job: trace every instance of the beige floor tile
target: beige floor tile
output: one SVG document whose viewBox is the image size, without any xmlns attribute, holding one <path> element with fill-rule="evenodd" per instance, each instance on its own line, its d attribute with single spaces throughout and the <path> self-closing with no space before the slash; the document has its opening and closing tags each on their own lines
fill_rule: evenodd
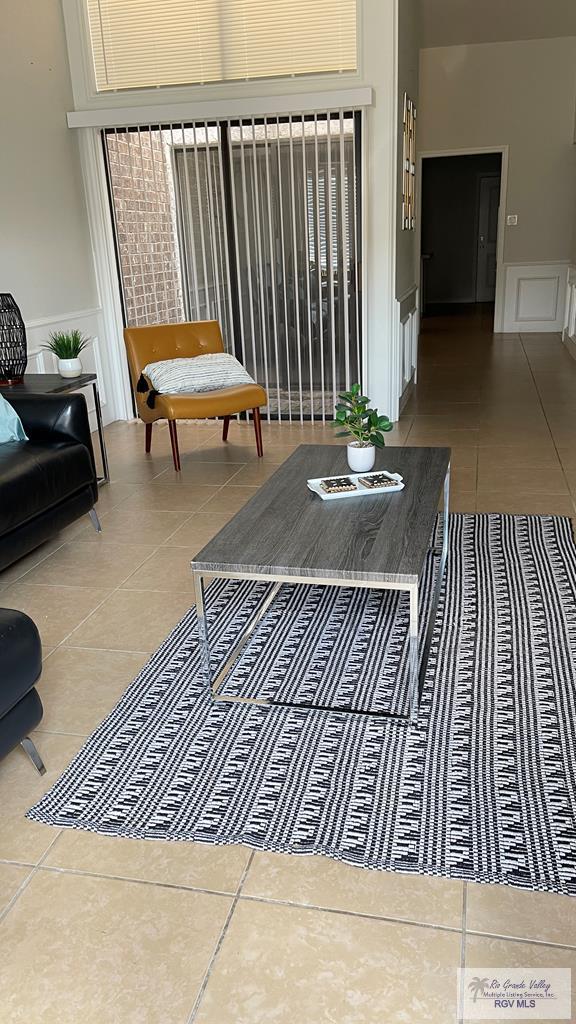
<svg viewBox="0 0 576 1024">
<path fill-rule="evenodd" d="M 456 971 L 460 950 L 460 935 L 452 932 L 256 902 L 242 901 L 236 907 L 195 1020 L 200 1024 L 291 1024 L 297 1022 L 337 1022 L 341 1024 L 398 1024 L 426 1019 L 431 1024 L 443 1024 L 454 1019 L 456 996 Z"/>
<path fill-rule="evenodd" d="M 41 1022 L 63 1024 L 185 1024 L 229 909 L 230 898 L 120 881 L 39 870 L 4 920 L 2 966 L 3 983 L 2 1010 L 10 1024 Z"/>
<path fill-rule="evenodd" d="M 305 905 L 421 922 L 460 929 L 462 914 L 463 886 L 462 882 L 392 872 L 368 870 L 347 865 L 324 857 L 284 855 L 256 852 L 243 889 L 243 893 Z"/>
<path fill-rule="evenodd" d="M 193 594 L 193 583 L 190 562 L 196 552 L 194 548 L 164 546 L 159 549 L 122 584 L 121 590 L 149 590 Z"/>
<path fill-rule="evenodd" d="M 258 459 L 258 463 L 262 463 L 265 461 L 270 464 L 274 464 L 278 465 L 282 463 L 296 450 L 299 445 L 282 444 L 278 444 L 264 449 L 264 454 L 263 459 Z"/>
<path fill-rule="evenodd" d="M 551 424 L 550 428 L 552 436 L 556 445 L 559 447 L 568 447 L 576 445 L 576 426 L 573 422 L 572 426 L 555 424 Z"/>
<path fill-rule="evenodd" d="M 519 967 L 524 968 L 540 968 L 551 967 L 566 968 L 572 970 L 572 979 L 576 978 L 576 950 L 558 948 L 558 947 L 481 937 L 468 934 L 466 938 L 466 967 L 487 969 Z M 572 1020 L 576 1020 L 576 987 L 572 980 Z M 541 1019 L 539 1024 L 551 1024 Z"/>
<path fill-rule="evenodd" d="M 117 591 L 108 598 L 97 612 L 88 618 L 79 629 L 75 630 L 66 642 L 66 646 L 138 652 L 154 652 L 192 605 L 191 595 L 128 591 Z"/>
<path fill-rule="evenodd" d="M 188 453 L 181 453 L 182 468 L 183 472 L 187 469 L 190 473 L 193 467 L 197 473 L 198 463 L 213 462 L 223 465 L 236 465 L 246 463 L 258 457 L 255 445 L 251 440 L 248 444 L 232 440 L 224 443 L 218 439 L 212 439 L 196 449 Z"/>
<path fill-rule="evenodd" d="M 15 895 L 22 884 L 29 876 L 31 868 L 18 865 L 8 864 L 0 862 L 0 914 Z"/>
<path fill-rule="evenodd" d="M 145 483 L 153 479 L 172 466 L 172 457 L 168 455 L 154 457 L 143 454 L 139 455 L 129 452 L 123 453 L 119 456 L 113 454 L 110 458 L 110 474 L 112 483 L 133 484 Z"/>
<path fill-rule="evenodd" d="M 477 480 L 477 470 L 475 466 L 465 467 L 451 465 L 450 485 L 452 492 L 461 491 L 469 492 L 476 490 Z"/>
<path fill-rule="evenodd" d="M 464 469 L 476 471 L 478 460 L 478 450 L 474 447 L 465 447 L 451 446 L 450 462 L 452 470 Z"/>
<path fill-rule="evenodd" d="M 568 489 L 573 497 L 576 496 L 576 471 L 572 470 L 564 470 L 565 477 Z"/>
<path fill-rule="evenodd" d="M 94 544 L 132 544 L 157 545 L 167 540 L 190 516 L 190 512 L 169 511 L 127 510 L 119 507 L 101 517 L 102 533 L 99 534 L 89 528 L 85 528 L 77 534 L 77 539 Z"/>
<path fill-rule="evenodd" d="M 44 715 L 38 731 L 68 733 L 86 736 L 96 728 L 117 702 L 128 685 L 136 676 L 147 660 L 147 655 L 105 650 L 97 651 L 60 647 L 44 662 L 42 675 L 38 687 L 44 708 Z"/>
<path fill-rule="evenodd" d="M 47 558 L 64 543 L 63 535 L 58 534 L 54 539 L 43 544 L 5 569 L 0 574 L 0 587 L 4 587 L 13 582 L 21 578 L 33 568 Z"/>
<path fill-rule="evenodd" d="M 83 742 L 82 738 L 41 734 L 35 731 L 32 735 L 46 766 L 46 775 L 39 776 L 31 762 L 20 747 L 16 748 L 0 762 L 0 859 L 35 864 L 59 834 L 57 829 L 25 819 L 25 813 L 57 780 Z"/>
<path fill-rule="evenodd" d="M 58 646 L 110 593 L 110 589 L 95 589 L 86 587 L 29 585 L 17 582 L 2 592 L 2 601 L 5 606 L 17 609 L 26 613 L 33 619 L 37 626 L 43 643 L 50 647 Z"/>
<path fill-rule="evenodd" d="M 558 456 L 562 465 L 565 470 L 576 473 L 576 446 L 564 447 L 559 445 L 558 450 Z"/>
<path fill-rule="evenodd" d="M 135 483 L 115 481 L 99 487 L 98 498 L 96 508 L 99 515 L 111 510 L 121 505 L 132 495 L 139 485 Z"/>
<path fill-rule="evenodd" d="M 535 444 L 553 444 L 550 432 L 546 426 L 542 426 L 529 431 L 521 427 L 511 425 L 489 425 L 480 427 L 477 443 L 481 447 L 503 446 L 510 447 L 525 447 L 527 435 L 531 435 Z"/>
<path fill-rule="evenodd" d="M 175 532 L 166 543 L 166 546 L 187 548 L 187 553 L 196 554 L 229 520 L 234 513 L 216 513 L 208 514 L 201 512 L 192 516 L 187 523 Z"/>
<path fill-rule="evenodd" d="M 135 489 L 131 497 L 123 503 L 122 510 L 182 511 L 193 512 L 202 507 L 218 490 L 218 485 L 212 485 L 186 483 L 175 486 L 166 475 L 162 477 L 162 482 L 155 480 Z"/>
<path fill-rule="evenodd" d="M 424 429 L 413 427 L 407 437 L 406 446 L 433 447 L 465 447 L 476 446 L 478 442 L 478 430 L 471 428 L 436 429 L 432 427 Z"/>
<path fill-rule="evenodd" d="M 258 486 L 239 486 L 226 485 L 213 496 L 202 508 L 202 512 L 209 514 L 215 513 L 220 514 L 230 513 L 234 514 L 238 511 L 253 497 L 258 493 Z"/>
<path fill-rule="evenodd" d="M 212 890 L 235 894 L 249 859 L 250 851 L 244 846 L 218 846 L 187 842 L 170 842 L 138 840 L 104 836 L 76 830 L 64 830 L 53 847 L 45 863 L 50 866 L 130 879 Z"/>
<path fill-rule="evenodd" d="M 431 430 L 436 431 L 467 428 L 478 428 L 481 415 L 479 406 L 475 404 L 462 404 L 461 406 L 448 412 L 440 411 L 436 413 L 420 414 L 414 415 L 412 428 L 414 432 Z"/>
<path fill-rule="evenodd" d="M 462 491 L 458 490 L 450 493 L 450 512 L 455 513 L 473 513 L 477 511 L 476 504 L 477 498 L 476 491 Z"/>
<path fill-rule="evenodd" d="M 272 463 L 265 459 L 259 459 L 242 467 L 230 482 L 230 486 L 254 486 L 258 487 L 267 481 L 270 477 L 279 467 L 278 463 Z"/>
<path fill-rule="evenodd" d="M 515 467 L 509 466 L 499 469 L 481 464 L 478 475 L 478 493 L 483 494 L 499 492 L 521 493 L 525 492 L 555 495 L 566 495 L 568 491 L 566 480 L 560 466 L 535 467 Z"/>
<path fill-rule="evenodd" d="M 576 916 L 574 912 L 574 901 L 572 897 L 548 893 L 530 892 L 498 885 L 479 885 L 469 884 L 467 888 L 467 929 L 502 936 L 537 940 L 576 947 Z"/>
<path fill-rule="evenodd" d="M 93 544 L 79 541 L 75 541 L 64 545 L 28 573 L 22 583 L 38 585 L 110 588 L 117 587 L 134 572 L 136 568 L 150 556 L 155 549 L 155 545 L 121 544 L 101 544 L 96 552 Z"/>
<path fill-rule="evenodd" d="M 495 471 L 506 474 L 508 470 L 531 469 L 550 469 L 559 467 L 559 458 L 553 445 L 551 441 L 542 443 L 511 447 L 504 446 L 482 447 L 478 449 L 478 462 L 479 472 Z"/>
<path fill-rule="evenodd" d="M 501 493 L 495 492 L 478 494 L 476 505 L 476 510 L 480 513 L 503 513 L 517 515 L 525 514 L 540 515 L 555 515 L 574 516 L 574 505 L 569 496 L 513 493 Z"/>
<path fill-rule="evenodd" d="M 158 483 L 184 487 L 197 484 L 205 486 L 221 486 L 233 479 L 245 463 L 231 463 L 202 461 L 201 468 L 197 463 L 183 462 L 181 473 L 175 473 L 173 468 L 167 469 L 157 478 Z"/>
</svg>

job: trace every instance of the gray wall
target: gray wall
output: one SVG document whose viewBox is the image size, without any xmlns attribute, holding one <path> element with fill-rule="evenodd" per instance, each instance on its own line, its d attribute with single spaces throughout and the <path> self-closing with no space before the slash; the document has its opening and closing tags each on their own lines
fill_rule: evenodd
<svg viewBox="0 0 576 1024">
<path fill-rule="evenodd" d="M 576 148 L 573 144 L 576 97 L 576 37 L 562 38 L 433 48 L 421 50 L 420 84 L 419 151 L 424 152 L 509 145 L 509 160 L 506 211 L 518 215 L 518 226 L 505 229 L 504 261 L 511 263 L 551 261 L 560 263 L 570 259 L 576 199 Z"/>
<path fill-rule="evenodd" d="M 420 25 L 420 0 L 402 0 L 398 4 L 398 85 L 397 138 L 396 253 L 396 298 L 402 297 L 417 281 L 416 231 L 403 231 L 401 227 L 402 203 L 403 110 L 403 99 L 404 91 L 415 102 L 418 114 L 419 43 Z"/>
<path fill-rule="evenodd" d="M 3 0 L 0 40 L 0 181 L 0 291 L 11 291 L 20 305 L 25 319 L 38 319 L 97 306 L 97 298 L 76 135 L 66 126 L 66 111 L 73 108 L 60 0 Z"/>
<path fill-rule="evenodd" d="M 426 303 L 467 303 L 475 301 L 476 289 L 477 225 L 479 175 L 483 173 L 499 173 L 501 161 L 499 155 L 486 155 L 426 159 L 422 163 L 422 252 L 433 254 L 424 266 Z"/>
</svg>

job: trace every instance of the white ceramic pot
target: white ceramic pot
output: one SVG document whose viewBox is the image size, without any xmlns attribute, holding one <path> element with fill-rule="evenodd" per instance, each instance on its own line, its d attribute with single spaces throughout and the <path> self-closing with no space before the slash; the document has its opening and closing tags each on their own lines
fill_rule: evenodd
<svg viewBox="0 0 576 1024">
<path fill-rule="evenodd" d="M 82 366 L 80 358 L 76 358 L 62 359 L 58 359 L 58 371 L 61 377 L 66 378 L 74 378 L 80 376 L 82 373 Z"/>
<path fill-rule="evenodd" d="M 375 461 L 375 452 L 376 450 L 374 445 L 360 445 L 356 442 L 352 442 L 347 444 L 347 454 L 348 464 L 351 470 L 356 473 L 368 472 L 373 468 Z"/>
</svg>

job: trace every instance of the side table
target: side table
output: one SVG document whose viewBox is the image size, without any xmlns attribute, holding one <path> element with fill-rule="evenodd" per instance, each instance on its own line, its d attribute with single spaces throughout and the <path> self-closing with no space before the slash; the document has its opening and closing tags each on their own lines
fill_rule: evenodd
<svg viewBox="0 0 576 1024">
<path fill-rule="evenodd" d="M 14 392 L 24 392 L 30 394 L 54 394 L 78 391 L 89 386 L 93 389 L 102 468 L 102 475 L 98 477 L 98 484 L 102 485 L 110 481 L 109 467 L 105 442 L 97 375 L 93 373 L 83 373 L 79 376 L 74 378 L 64 378 L 57 374 L 26 374 L 21 384 L 0 387 L 0 393 L 7 395 Z"/>
</svg>

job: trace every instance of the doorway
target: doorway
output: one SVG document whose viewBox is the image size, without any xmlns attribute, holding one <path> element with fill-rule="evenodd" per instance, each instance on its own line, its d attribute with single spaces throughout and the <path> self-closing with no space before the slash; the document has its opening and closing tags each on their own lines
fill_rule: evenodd
<svg viewBox="0 0 576 1024">
<path fill-rule="evenodd" d="M 422 159 L 421 260 L 422 313 L 425 317 L 462 315 L 468 313 L 479 313 L 493 325 L 497 278 L 499 214 L 502 172 L 502 153 L 477 153 L 473 154 L 426 157 Z"/>
</svg>

